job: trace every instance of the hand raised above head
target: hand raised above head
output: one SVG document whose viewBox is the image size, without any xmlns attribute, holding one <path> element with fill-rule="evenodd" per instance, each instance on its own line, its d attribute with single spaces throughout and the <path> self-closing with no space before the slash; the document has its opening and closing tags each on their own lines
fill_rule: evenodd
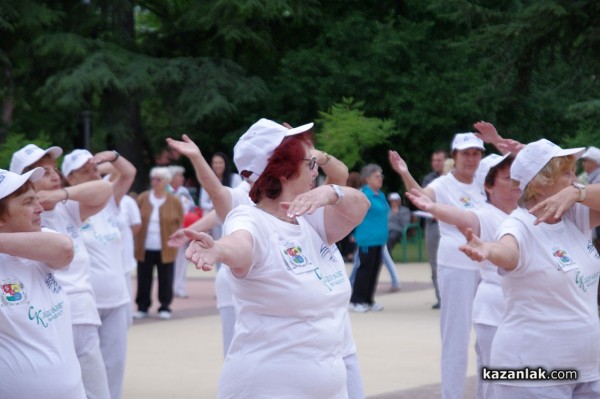
<svg viewBox="0 0 600 399">
<path fill-rule="evenodd" d="M 403 159 L 398 153 L 397 151 L 389 150 L 388 154 L 388 158 L 390 163 L 392 167 L 396 172 L 400 174 L 409 172 L 408 171 L 408 167 L 406 163 Z"/>
<path fill-rule="evenodd" d="M 201 154 L 199 147 L 185 134 L 182 135 L 182 140 L 176 140 L 171 138 L 167 138 L 166 141 L 169 147 L 173 149 L 179 153 L 189 158 L 196 155 Z"/>
</svg>

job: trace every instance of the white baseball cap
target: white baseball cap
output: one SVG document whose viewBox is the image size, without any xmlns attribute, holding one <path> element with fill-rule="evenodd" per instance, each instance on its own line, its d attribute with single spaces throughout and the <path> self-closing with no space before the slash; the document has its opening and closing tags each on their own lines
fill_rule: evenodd
<svg viewBox="0 0 600 399">
<path fill-rule="evenodd" d="M 598 165 L 600 166 L 600 149 L 597 148 L 593 146 L 591 146 L 587 148 L 587 150 L 581 155 L 581 159 L 588 159 L 593 161 Z"/>
<path fill-rule="evenodd" d="M 57 159 L 63 152 L 62 148 L 55 146 L 49 147 L 48 149 L 44 150 L 34 144 L 29 144 L 14 153 L 11 160 L 9 170 L 14 173 L 21 174 L 28 167 L 38 161 L 47 154 L 51 155 L 53 159 Z"/>
<path fill-rule="evenodd" d="M 457 133 L 454 137 L 452 142 L 451 149 L 453 151 L 457 150 L 458 151 L 463 150 L 469 148 L 477 148 L 485 151 L 484 142 L 476 136 L 471 131 L 466 133 Z"/>
<path fill-rule="evenodd" d="M 64 157 L 61 169 L 62 172 L 65 177 L 69 176 L 72 172 L 80 168 L 86 164 L 93 156 L 88 150 L 82 149 L 76 149 L 71 152 Z"/>
<path fill-rule="evenodd" d="M 392 192 L 388 194 L 388 201 L 401 200 L 401 197 L 399 193 L 395 192 Z"/>
<path fill-rule="evenodd" d="M 527 144 L 517 155 L 511 166 L 510 173 L 511 178 L 519 182 L 520 189 L 524 190 L 529 183 L 542 169 L 552 158 L 562 156 L 575 155 L 578 159 L 584 151 L 585 147 L 569 149 L 562 149 L 557 145 L 546 139 L 540 139 L 540 140 Z"/>
<path fill-rule="evenodd" d="M 475 181 L 478 187 L 484 195 L 485 193 L 485 180 L 488 174 L 491 169 L 499 164 L 510 155 L 510 153 L 504 154 L 506 155 L 491 154 L 485 157 L 481 160 L 478 168 L 475 175 Z"/>
<path fill-rule="evenodd" d="M 44 169 L 40 167 L 37 167 L 23 174 L 19 174 L 9 171 L 0 168 L 0 200 L 8 196 L 14 192 L 22 186 L 28 181 L 34 182 L 40 178 L 44 175 Z"/>
<path fill-rule="evenodd" d="M 234 148 L 234 162 L 240 174 L 244 171 L 251 172 L 250 176 L 247 176 L 248 180 L 253 183 L 257 180 L 264 171 L 272 154 L 281 143 L 285 137 L 303 133 L 311 129 L 314 124 L 310 123 L 297 127 L 289 129 L 282 125 L 268 119 L 262 118 L 251 126 L 246 133 L 241 136 Z"/>
</svg>

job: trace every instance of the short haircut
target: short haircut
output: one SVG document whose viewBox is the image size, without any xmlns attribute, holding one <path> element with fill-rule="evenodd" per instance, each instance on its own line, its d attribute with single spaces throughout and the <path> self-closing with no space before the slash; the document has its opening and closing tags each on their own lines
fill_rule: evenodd
<svg viewBox="0 0 600 399">
<path fill-rule="evenodd" d="M 159 178 L 168 182 L 170 182 L 172 178 L 172 174 L 168 167 L 160 166 L 156 166 L 158 167 L 153 167 L 150 171 L 150 178 L 158 177 Z"/>
<path fill-rule="evenodd" d="M 378 172 L 382 173 L 382 169 L 379 165 L 371 163 L 364 166 L 361 170 L 361 178 L 363 182 L 369 177 L 375 173 Z"/>
<path fill-rule="evenodd" d="M 30 189 L 34 189 L 33 183 L 31 181 L 27 181 L 15 191 L 4 198 L 0 199 L 0 218 L 4 218 L 8 213 L 8 203 L 11 199 L 20 195 L 24 193 Z"/>
<path fill-rule="evenodd" d="M 563 173 L 573 170 L 577 160 L 574 155 L 569 155 L 567 156 L 554 157 L 534 176 L 524 189 L 518 204 L 523 207 L 524 207 L 526 203 L 538 196 L 540 187 L 553 185 Z"/>
</svg>

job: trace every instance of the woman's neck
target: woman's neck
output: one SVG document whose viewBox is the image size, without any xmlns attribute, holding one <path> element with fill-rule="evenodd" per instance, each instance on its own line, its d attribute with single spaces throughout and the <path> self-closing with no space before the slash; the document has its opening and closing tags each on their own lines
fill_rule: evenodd
<svg viewBox="0 0 600 399">
<path fill-rule="evenodd" d="M 456 180 L 457 180 L 462 183 L 467 184 L 471 184 L 473 181 L 473 176 L 469 174 L 460 172 L 456 169 L 455 169 L 450 173 L 452 173 Z"/>
<path fill-rule="evenodd" d="M 280 205 L 281 197 L 277 199 L 271 199 L 265 198 L 260 200 L 257 205 L 257 208 L 283 221 L 294 224 L 297 224 L 296 217 L 287 217 L 287 209 L 285 209 Z M 282 200 L 286 203 L 287 201 Z"/>
</svg>

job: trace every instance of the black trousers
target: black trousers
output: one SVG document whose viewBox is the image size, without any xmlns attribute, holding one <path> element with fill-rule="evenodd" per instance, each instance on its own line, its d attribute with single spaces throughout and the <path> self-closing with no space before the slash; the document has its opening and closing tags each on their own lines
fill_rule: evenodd
<svg viewBox="0 0 600 399">
<path fill-rule="evenodd" d="M 374 297 L 381 267 L 382 257 L 382 246 L 373 246 L 369 247 L 359 247 L 358 256 L 359 254 L 360 264 L 355 277 L 350 303 L 373 305 L 374 303 Z"/>
<path fill-rule="evenodd" d="M 147 312 L 151 305 L 151 296 L 153 280 L 153 274 L 154 266 L 157 266 L 158 276 L 158 298 L 161 305 L 158 311 L 170 311 L 170 307 L 173 297 L 173 289 L 174 267 L 174 263 L 161 263 L 161 251 L 151 251 L 147 250 L 145 253 L 145 260 L 142 262 L 138 262 L 137 271 L 137 289 L 136 302 L 139 311 Z"/>
</svg>

